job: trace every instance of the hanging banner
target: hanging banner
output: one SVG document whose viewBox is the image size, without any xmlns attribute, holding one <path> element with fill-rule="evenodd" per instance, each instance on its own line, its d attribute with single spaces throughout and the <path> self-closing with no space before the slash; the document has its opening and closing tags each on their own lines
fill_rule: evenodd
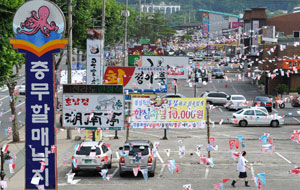
<svg viewBox="0 0 300 190">
<path fill-rule="evenodd" d="M 161 48 L 160 48 L 153 44 L 154 45 L 150 44 L 143 44 L 139 45 L 136 45 L 132 48 L 128 48 L 128 55 L 164 55 L 164 50 Z"/>
<path fill-rule="evenodd" d="M 163 93 L 167 93 L 167 69 L 164 67 L 114 67 L 110 66 L 105 68 L 104 79 L 104 84 L 116 84 L 124 86 L 124 91 L 137 93 L 139 92 L 143 93 L 144 92 L 154 93 L 152 92 Z"/>
<path fill-rule="evenodd" d="M 187 79 L 188 79 L 188 73 L 187 68 L 189 64 L 189 59 L 188 57 L 168 56 L 145 56 L 133 55 L 129 55 L 128 58 L 129 62 L 129 66 L 146 67 L 166 67 L 168 71 L 168 78 Z"/>
<path fill-rule="evenodd" d="M 124 127 L 124 104 L 123 87 L 120 85 L 63 85 L 63 127 L 74 127 L 95 128 L 93 129 L 101 128 L 104 130 L 108 129 L 113 130 L 118 130 Z"/>
<path fill-rule="evenodd" d="M 131 127 L 134 128 L 202 128 L 206 126 L 206 98 L 171 98 L 167 99 L 133 98 L 131 102 Z"/>
<path fill-rule="evenodd" d="M 14 49 L 18 49 L 20 53 L 24 53 L 26 58 L 26 109 L 25 150 L 26 154 L 25 173 L 25 189 L 37 189 L 37 185 L 44 185 L 44 189 L 57 189 L 56 151 L 52 154 L 51 147 L 55 145 L 55 110 L 56 108 L 54 98 L 54 58 L 53 54 L 59 53 L 61 48 L 65 48 L 68 41 L 64 39 L 60 39 L 64 36 L 65 28 L 65 20 L 64 15 L 58 6 L 48 1 L 39 0 L 41 1 L 28 1 L 21 6 L 16 13 L 13 20 L 13 29 L 16 39 L 9 40 Z M 45 163 L 44 167 L 41 167 L 41 162 Z"/>
<path fill-rule="evenodd" d="M 101 74 L 100 74 L 103 68 L 101 68 L 101 52 L 103 47 L 101 46 L 103 39 L 103 30 L 100 30 L 91 29 L 87 30 L 87 50 L 86 48 L 87 56 L 87 84 L 100 84 L 101 80 Z"/>
</svg>

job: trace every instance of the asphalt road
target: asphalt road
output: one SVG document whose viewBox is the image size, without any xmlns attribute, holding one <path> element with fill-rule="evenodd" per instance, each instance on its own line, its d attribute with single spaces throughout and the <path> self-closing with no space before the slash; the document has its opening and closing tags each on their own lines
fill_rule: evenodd
<svg viewBox="0 0 300 190">
<path fill-rule="evenodd" d="M 247 154 L 246 158 L 249 162 L 248 165 L 253 164 L 254 174 L 262 173 L 266 173 L 266 185 L 263 189 L 275 190 L 288 189 L 293 189 L 298 187 L 299 179 L 299 175 L 294 175 L 288 174 L 288 171 L 299 165 L 299 145 L 293 142 L 289 139 L 290 135 L 294 129 L 299 129 L 299 126 L 292 126 L 276 128 L 262 127 L 249 127 L 245 128 L 235 127 L 231 125 L 216 125 L 216 127 L 211 129 L 211 137 L 215 137 L 215 145 L 218 145 L 218 150 L 210 152 L 215 165 L 213 168 L 200 164 L 199 156 L 195 155 L 196 146 L 201 144 L 205 147 L 207 143 L 206 129 L 182 130 L 184 129 L 168 130 L 168 140 L 159 140 L 163 135 L 163 130 L 159 129 L 149 129 L 151 130 L 135 129 L 130 131 L 130 139 L 145 139 L 159 142 L 156 173 L 154 177 L 145 181 L 141 173 L 136 177 L 131 173 L 122 179 L 119 175 L 117 150 L 125 140 L 125 131 L 119 133 L 119 139 L 114 141 L 112 131 L 104 132 L 104 141 L 110 145 L 113 152 L 113 166 L 107 173 L 113 175 L 109 181 L 103 180 L 99 173 L 95 172 L 82 172 L 75 176 L 74 180 L 81 180 L 76 184 L 68 184 L 66 174 L 70 172 L 71 168 L 70 162 L 63 167 L 59 168 L 58 175 L 58 185 L 59 189 L 67 190 L 76 189 L 98 189 L 98 188 L 110 190 L 118 189 L 131 190 L 141 190 L 139 189 L 155 190 L 176 189 L 181 190 L 184 184 L 191 184 L 194 190 L 199 190 L 214 189 L 213 184 L 221 183 L 223 179 L 228 178 L 233 179 L 237 177 L 236 167 L 237 163 L 229 154 L 229 140 L 237 139 L 237 136 L 242 135 L 245 148 L 239 147 L 238 151 L 246 150 Z M 274 141 L 275 149 L 274 153 L 261 152 L 261 143 L 259 139 L 265 132 L 270 132 L 270 136 Z M 176 163 L 180 163 L 179 173 L 171 174 L 168 169 L 168 160 L 175 160 Z M 185 146 L 186 151 L 184 157 L 180 159 L 178 155 L 179 146 Z M 236 189 L 245 189 L 244 184 L 239 182 Z M 252 181 L 250 181 L 250 186 L 249 190 L 253 189 L 257 189 Z M 170 158 L 164 151 L 164 149 L 171 149 Z M 226 183 L 224 189 L 229 189 L 231 181 Z M 252 176 L 251 171 L 248 171 L 248 175 L 251 180 Z M 202 154 L 208 154 L 204 147 Z M 69 155 L 73 154 L 71 149 Z"/>
</svg>

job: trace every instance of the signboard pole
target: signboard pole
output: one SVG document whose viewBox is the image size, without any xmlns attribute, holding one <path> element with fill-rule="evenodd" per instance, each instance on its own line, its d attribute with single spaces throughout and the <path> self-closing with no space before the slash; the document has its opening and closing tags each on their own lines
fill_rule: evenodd
<svg viewBox="0 0 300 190">
<path fill-rule="evenodd" d="M 71 84 L 72 82 L 72 0 L 68 0 L 68 27 L 69 43 L 67 47 L 68 59 L 68 84 Z M 67 139 L 72 139 L 72 136 L 71 129 L 67 128 Z"/>
<path fill-rule="evenodd" d="M 196 68 L 195 66 L 194 73 L 194 82 L 195 80 L 194 87 L 194 96 L 196 99 L 196 93 L 197 89 L 195 88 L 197 88 L 196 83 L 197 85 L 196 81 L 197 77 L 196 72 Z"/>
<path fill-rule="evenodd" d="M 206 120 L 207 124 L 207 136 L 208 144 L 210 144 L 210 130 L 209 115 L 209 109 L 207 108 L 206 107 L 207 111 L 207 122 Z M 208 158 L 210 158 L 210 149 L 208 152 Z"/>
</svg>

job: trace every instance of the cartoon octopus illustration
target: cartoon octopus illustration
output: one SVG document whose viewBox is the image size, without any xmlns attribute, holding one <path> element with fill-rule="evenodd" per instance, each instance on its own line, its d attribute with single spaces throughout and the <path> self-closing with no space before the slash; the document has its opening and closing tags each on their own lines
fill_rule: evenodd
<svg viewBox="0 0 300 190">
<path fill-rule="evenodd" d="M 59 28 L 55 23 L 54 21 L 51 21 L 50 25 L 49 25 L 47 20 L 49 16 L 50 12 L 49 8 L 45 6 L 41 6 L 38 11 L 38 17 L 37 18 L 36 11 L 31 11 L 31 17 L 26 18 L 25 22 L 21 22 L 20 27 L 17 28 L 17 32 L 18 34 L 23 33 L 28 35 L 32 35 L 36 34 L 40 29 L 43 34 L 44 34 L 46 38 L 49 37 L 50 37 L 50 31 L 55 31 L 56 33 Z M 25 26 L 26 29 L 34 29 L 30 31 L 22 30 L 21 31 L 21 27 L 23 30 Z"/>
</svg>

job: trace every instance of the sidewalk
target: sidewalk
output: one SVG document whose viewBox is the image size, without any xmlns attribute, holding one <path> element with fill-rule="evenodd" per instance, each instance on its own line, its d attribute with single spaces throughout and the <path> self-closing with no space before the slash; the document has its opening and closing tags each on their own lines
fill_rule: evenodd
<svg viewBox="0 0 300 190">
<path fill-rule="evenodd" d="M 23 127 L 20 131 L 19 129 L 20 134 L 21 142 L 17 143 L 9 143 L 11 142 L 11 138 L 3 142 L 9 144 L 9 151 L 16 154 L 17 158 L 14 162 L 16 165 L 15 169 L 15 173 L 11 174 L 10 174 L 9 170 L 8 165 L 6 162 L 4 165 L 5 171 L 6 177 L 5 175 L 5 180 L 7 180 L 8 188 L 6 189 L 11 189 L 15 190 L 20 189 L 25 189 L 25 147 L 24 149 L 25 143 L 25 127 Z M 74 141 L 74 137 L 77 136 L 81 136 L 83 140 L 83 134 L 79 134 L 76 130 L 72 130 L 72 139 L 67 141 L 66 136 L 66 130 L 61 130 L 57 133 L 56 137 L 57 147 L 57 168 L 59 168 L 63 166 L 63 162 L 64 158 L 71 160 L 71 156 L 69 156 L 73 154 L 73 147 L 81 141 Z"/>
</svg>

